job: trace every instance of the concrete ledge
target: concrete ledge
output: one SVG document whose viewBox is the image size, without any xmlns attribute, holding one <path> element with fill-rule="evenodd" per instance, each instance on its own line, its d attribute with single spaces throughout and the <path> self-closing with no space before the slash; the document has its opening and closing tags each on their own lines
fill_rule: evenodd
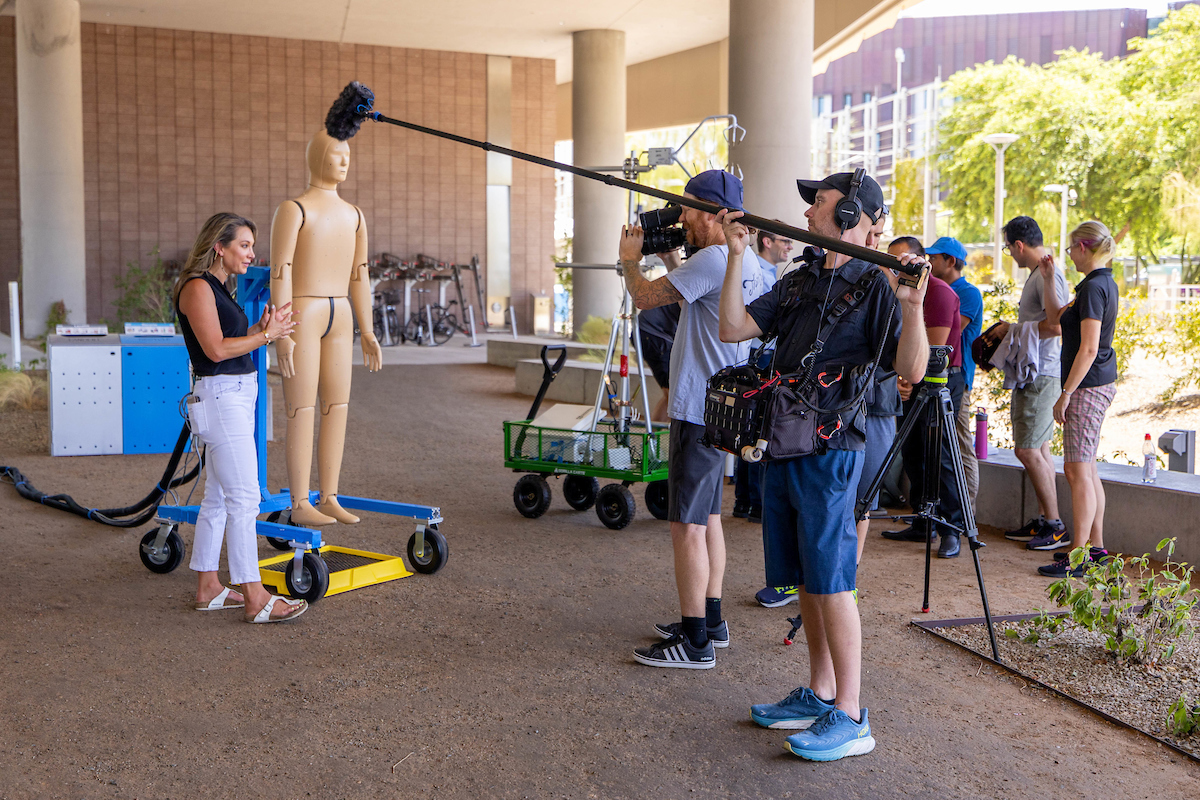
<svg viewBox="0 0 1200 800">
<path fill-rule="evenodd" d="M 590 405 L 594 403 L 598 388 L 602 381 L 602 363 L 568 360 L 549 388 L 545 399 L 561 402 Z M 543 380 L 544 369 L 539 356 L 532 359 L 524 359 L 516 361 L 516 389 L 518 393 L 535 397 Z M 653 409 L 661 396 L 662 391 L 652 376 L 646 375 L 646 384 L 650 408 Z M 631 370 L 631 395 L 638 389 L 638 381 L 635 373 Z M 619 380 L 619 370 L 615 365 L 610 374 L 614 383 Z M 641 408 L 641 394 L 633 396 L 634 407 Z"/>
<path fill-rule="evenodd" d="M 1200 563 L 1200 476 L 1159 470 L 1156 484 L 1142 484 L 1140 467 L 1100 463 L 1098 469 L 1106 494 L 1104 537 L 1108 549 L 1133 555 L 1154 554 L 1157 543 L 1167 537 L 1177 537 L 1175 559 Z M 1036 495 L 1013 451 L 999 450 L 990 452 L 988 461 L 979 461 L 980 490 L 977 502 L 977 522 L 1004 530 L 1013 529 L 1037 515 Z M 1074 530 L 1073 512 L 1070 488 L 1062 471 L 1062 458 L 1056 457 L 1058 500 L 1061 514 L 1069 529 Z"/>
<path fill-rule="evenodd" d="M 607 345 L 586 344 L 559 339 L 554 340 L 531 337 L 523 337 L 516 339 L 495 336 L 487 340 L 487 363 L 492 365 L 513 368 L 521 359 L 534 359 L 540 363 L 541 348 L 548 344 L 562 344 L 566 346 L 569 359 L 576 359 L 587 353 L 595 353 L 599 359 L 603 359 Z"/>
</svg>

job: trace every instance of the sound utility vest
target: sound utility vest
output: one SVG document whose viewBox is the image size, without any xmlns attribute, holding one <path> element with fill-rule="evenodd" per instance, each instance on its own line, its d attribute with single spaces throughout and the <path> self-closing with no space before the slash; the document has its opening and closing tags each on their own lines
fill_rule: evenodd
<svg viewBox="0 0 1200 800">
<path fill-rule="evenodd" d="M 841 409 L 836 413 L 817 413 L 821 449 L 863 450 L 865 446 L 865 426 L 861 401 L 853 409 L 844 407 L 865 390 L 867 402 L 874 384 L 868 368 L 881 348 L 880 365 L 888 369 L 894 357 L 900 329 L 900 310 L 894 307 L 895 296 L 880 268 L 853 258 L 835 271 L 823 269 L 824 253 L 807 247 L 797 268 L 785 275 L 771 292 L 750 304 L 747 310 L 765 334 L 777 337 L 774 372 L 782 375 L 807 376 L 818 385 L 810 399 L 819 409 Z M 819 334 L 825 339 L 813 351 Z M 804 360 L 810 356 L 811 365 Z"/>
</svg>

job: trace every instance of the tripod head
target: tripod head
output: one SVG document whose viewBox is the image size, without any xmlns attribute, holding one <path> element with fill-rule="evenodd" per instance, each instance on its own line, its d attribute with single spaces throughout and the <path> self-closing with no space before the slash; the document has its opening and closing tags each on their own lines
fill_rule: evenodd
<svg viewBox="0 0 1200 800">
<path fill-rule="evenodd" d="M 952 345 L 931 345 L 924 381 L 928 382 L 945 383 L 950 368 L 950 359 L 954 349 Z"/>
</svg>

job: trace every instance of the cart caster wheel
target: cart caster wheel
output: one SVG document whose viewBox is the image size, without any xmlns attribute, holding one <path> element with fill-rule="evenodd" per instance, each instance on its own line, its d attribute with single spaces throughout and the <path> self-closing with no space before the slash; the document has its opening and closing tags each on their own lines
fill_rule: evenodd
<svg viewBox="0 0 1200 800">
<path fill-rule="evenodd" d="M 627 527 L 634 518 L 636 509 L 634 497 L 628 488 L 621 484 L 607 484 L 599 490 L 596 503 L 596 509 L 597 515 L 603 524 L 612 530 L 619 530 Z"/>
<path fill-rule="evenodd" d="M 575 510 L 582 511 L 589 509 L 595 504 L 599 488 L 598 479 L 575 475 L 570 475 L 565 478 L 563 485 L 563 496 L 567 503 Z"/>
<path fill-rule="evenodd" d="M 652 481 L 647 485 L 645 493 L 645 501 L 647 508 L 654 517 L 659 520 L 666 520 L 668 516 L 668 485 L 666 480 Z"/>
<path fill-rule="evenodd" d="M 314 603 L 323 597 L 328 590 L 329 582 L 329 572 L 327 564 L 319 554 L 314 552 L 308 552 L 303 555 L 300 575 L 296 575 L 295 560 L 289 560 L 285 573 L 286 586 L 290 595 L 294 598 L 306 600 L 310 603 Z"/>
<path fill-rule="evenodd" d="M 178 525 L 172 524 L 162 546 L 156 549 L 155 542 L 160 531 L 159 527 L 152 529 L 142 537 L 139 547 L 139 555 L 144 566 L 149 570 L 155 573 L 163 574 L 171 572 L 177 568 L 182 561 L 186 548 L 181 538 L 177 533 Z"/>
<path fill-rule="evenodd" d="M 543 515 L 549 507 L 551 500 L 551 491 L 548 483 L 543 476 L 536 474 L 528 474 L 521 477 L 516 483 L 513 494 L 514 504 L 517 510 L 524 516 L 528 518 L 537 518 Z"/>
<path fill-rule="evenodd" d="M 285 525 L 290 524 L 291 519 L 290 514 L 290 509 L 287 510 L 271 512 L 266 519 L 267 522 L 283 524 Z M 266 538 L 267 542 L 277 549 L 283 551 L 288 551 L 292 549 L 288 539 L 267 536 Z"/>
<path fill-rule="evenodd" d="M 417 572 L 424 574 L 433 574 L 442 568 L 448 559 L 448 546 L 445 538 L 439 531 L 436 524 L 425 527 L 424 553 L 418 557 L 415 553 L 417 538 L 415 533 L 411 536 L 407 544 L 407 552 L 409 564 Z"/>
</svg>

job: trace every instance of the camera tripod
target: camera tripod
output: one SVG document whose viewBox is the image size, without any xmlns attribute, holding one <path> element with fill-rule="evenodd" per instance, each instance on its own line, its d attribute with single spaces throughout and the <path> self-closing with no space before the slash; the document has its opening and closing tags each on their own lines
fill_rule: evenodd
<svg viewBox="0 0 1200 800">
<path fill-rule="evenodd" d="M 953 468 L 953 485 L 963 511 L 963 529 L 951 524 L 939 516 L 941 473 L 941 454 L 943 438 L 954 443 L 957 435 L 956 418 L 948 385 L 950 347 L 942 345 L 931 346 L 926 376 L 915 389 L 914 401 L 880 467 L 855 511 L 856 520 L 867 519 L 867 511 L 882 486 L 885 477 L 907 439 L 914 431 L 922 417 L 927 429 L 923 444 L 924 474 L 922 492 L 914 514 L 890 517 L 895 520 L 910 522 L 916 530 L 926 530 L 924 589 L 922 611 L 928 614 L 932 547 L 932 531 L 940 529 L 944 532 L 963 535 L 967 538 L 972 556 L 994 659 L 1000 661 L 991 614 L 978 552 L 985 544 L 979 541 L 974 511 L 967 493 L 961 454 L 957 446 L 949 446 Z M 932 402 L 934 406 L 933 413 L 923 414 Z"/>
</svg>

